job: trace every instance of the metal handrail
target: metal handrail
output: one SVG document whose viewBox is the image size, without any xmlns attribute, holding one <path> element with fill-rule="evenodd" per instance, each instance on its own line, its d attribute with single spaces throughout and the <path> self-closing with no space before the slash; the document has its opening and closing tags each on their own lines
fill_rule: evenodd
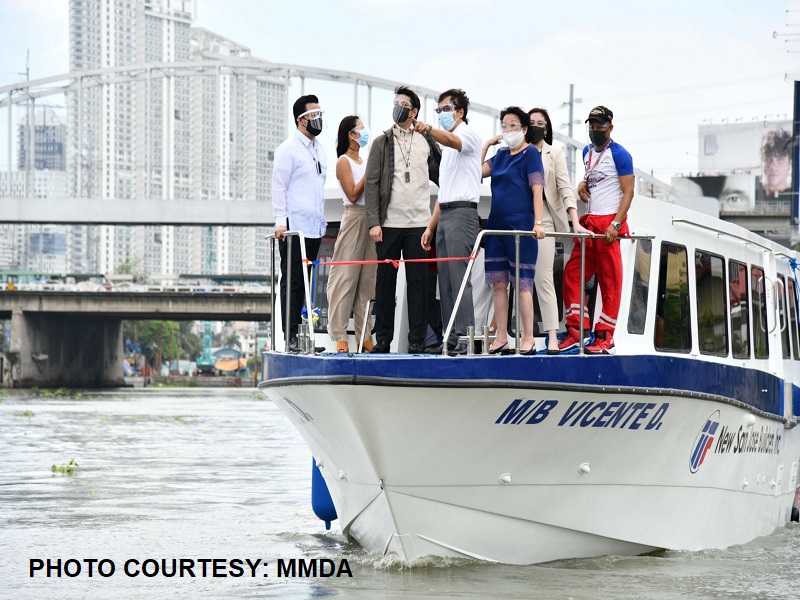
<svg viewBox="0 0 800 600">
<path fill-rule="evenodd" d="M 704 230 L 711 231 L 720 235 L 724 235 L 743 242 L 757 246 L 768 251 L 772 251 L 772 248 L 756 241 L 747 238 L 718 228 L 703 224 L 687 219 L 672 218 L 672 224 L 679 223 L 699 228 Z"/>
<path fill-rule="evenodd" d="M 534 231 L 514 230 L 481 230 L 478 235 L 472 250 L 458 294 L 454 303 L 454 307 L 443 336 L 442 351 L 442 356 L 449 356 L 447 340 L 455 322 L 456 314 L 461 302 L 467 284 L 470 280 L 471 271 L 479 250 L 482 240 L 485 235 L 515 236 L 515 257 L 516 261 L 515 276 L 515 309 L 516 315 L 515 324 L 515 352 L 518 356 L 520 352 L 520 331 L 519 322 L 520 318 L 519 297 L 519 240 L 521 236 L 532 237 L 536 235 Z M 583 354 L 584 325 L 585 295 L 585 242 L 587 238 L 603 238 L 603 234 L 560 232 L 546 232 L 545 237 L 564 238 L 579 238 L 581 247 L 580 280 L 580 302 L 579 353 Z M 651 240 L 656 237 L 652 235 L 628 235 L 618 237 L 619 240 Z M 484 345 L 488 344 L 488 340 L 484 339 Z"/>
<path fill-rule="evenodd" d="M 312 305 L 312 299 L 310 293 L 309 275 L 306 267 L 307 259 L 305 247 L 305 238 L 302 231 L 286 231 L 282 234 L 286 237 L 299 236 L 301 257 L 303 275 L 307 314 L 309 343 L 307 349 L 303 344 L 299 344 L 302 353 L 313 353 L 315 346 Z M 291 241 L 287 241 L 287 262 L 286 313 L 284 317 L 284 353 L 288 350 L 290 322 L 290 311 L 291 285 L 292 279 L 291 272 L 292 246 Z M 270 240 L 272 260 L 271 265 L 272 269 L 270 282 L 271 286 L 271 298 L 272 306 L 275 307 L 275 242 L 277 238 L 274 233 L 269 235 L 265 239 Z M 271 318 L 271 338 L 274 350 L 275 331 L 274 324 L 274 318 Z"/>
</svg>

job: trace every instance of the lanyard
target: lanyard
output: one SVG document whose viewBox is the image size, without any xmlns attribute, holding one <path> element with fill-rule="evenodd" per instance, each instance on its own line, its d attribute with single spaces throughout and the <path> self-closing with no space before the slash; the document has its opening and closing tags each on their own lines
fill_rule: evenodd
<svg viewBox="0 0 800 600">
<path fill-rule="evenodd" d="M 315 153 L 311 151 L 310 146 L 311 144 L 307 145 L 303 144 L 311 156 L 316 166 L 317 173 L 321 176 L 321 165 Z"/>
<path fill-rule="evenodd" d="M 589 153 L 586 171 L 585 178 L 588 182 L 588 177 L 591 172 L 597 167 L 603 155 L 610 145 L 611 139 L 609 141 L 597 157 L 597 159 L 592 166 L 592 156 L 593 148 L 590 148 Z"/>
<path fill-rule="evenodd" d="M 394 136 L 398 138 L 398 147 L 400 151 L 402 157 L 407 169 L 409 169 L 410 162 L 411 152 L 413 148 L 413 139 L 414 131 L 412 130 L 410 134 L 410 141 L 408 145 L 405 144 L 405 138 L 401 141 L 397 135 Z M 406 152 L 404 152 L 403 146 L 407 146 L 405 148 Z M 405 134 L 406 136 L 409 134 Z"/>
</svg>

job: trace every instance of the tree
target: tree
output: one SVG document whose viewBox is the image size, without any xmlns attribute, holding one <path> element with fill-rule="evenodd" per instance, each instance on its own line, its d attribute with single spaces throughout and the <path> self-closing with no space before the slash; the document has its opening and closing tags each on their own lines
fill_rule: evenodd
<svg viewBox="0 0 800 600">
<path fill-rule="evenodd" d="M 142 351 L 149 363 L 160 369 L 160 361 L 174 359 L 185 359 L 194 360 L 200 355 L 201 342 L 198 336 L 191 331 L 193 321 L 184 322 L 145 320 L 143 321 L 123 321 L 123 335 L 124 339 L 138 342 L 142 347 Z"/>
<path fill-rule="evenodd" d="M 140 269 L 143 259 L 129 257 L 117 265 L 115 271 L 116 274 L 129 274 L 134 276 L 134 280 L 141 282 L 145 281 L 148 279 L 145 273 Z"/>
<path fill-rule="evenodd" d="M 231 348 L 235 347 L 241 350 L 241 342 L 239 337 L 236 332 L 232 332 L 225 340 L 223 345 L 226 347 Z"/>
<path fill-rule="evenodd" d="M 192 331 L 194 325 L 194 321 L 181 321 L 179 324 L 181 358 L 192 360 L 196 360 L 200 356 L 202 349 L 202 341 L 199 335 Z"/>
</svg>

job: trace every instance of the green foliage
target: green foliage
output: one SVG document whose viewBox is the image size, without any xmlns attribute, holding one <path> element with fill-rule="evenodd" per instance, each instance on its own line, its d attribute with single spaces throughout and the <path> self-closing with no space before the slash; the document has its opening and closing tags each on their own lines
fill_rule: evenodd
<svg viewBox="0 0 800 600">
<path fill-rule="evenodd" d="M 68 463 L 63 463 L 61 466 L 54 464 L 51 467 L 51 471 L 54 475 L 57 473 L 64 475 L 73 475 L 74 469 L 79 466 L 77 462 L 72 458 Z"/>
<path fill-rule="evenodd" d="M 229 348 L 233 348 L 235 347 L 241 349 L 241 342 L 239 337 L 237 333 L 233 331 L 225 340 L 223 346 Z"/>
<path fill-rule="evenodd" d="M 123 335 L 124 339 L 140 344 L 149 364 L 154 365 L 156 361 L 157 349 L 161 348 L 162 361 L 173 359 L 184 359 L 195 360 L 200 355 L 202 344 L 200 337 L 191 331 L 193 322 L 189 321 L 160 321 L 149 320 L 145 321 L 123 321 Z"/>
<path fill-rule="evenodd" d="M 151 387 L 176 388 L 193 388 L 200 387 L 200 384 L 194 381 L 184 382 L 170 382 L 164 381 L 160 382 L 156 381 L 151 384 Z"/>
<path fill-rule="evenodd" d="M 138 275 L 141 271 L 140 267 L 143 261 L 142 259 L 136 259 L 129 257 L 121 263 L 116 266 L 115 274 L 129 274 Z"/>
<path fill-rule="evenodd" d="M 78 400 L 88 398 L 91 396 L 86 395 L 85 391 L 63 388 L 56 388 L 54 389 L 50 389 L 38 390 L 37 388 L 35 395 L 45 398 L 68 398 Z"/>
<path fill-rule="evenodd" d="M 28 410 L 25 411 L 20 413 L 16 413 L 18 417 L 19 416 L 30 418 L 34 416 L 34 414 L 32 411 Z"/>
<path fill-rule="evenodd" d="M 180 340 L 181 354 L 180 358 L 192 360 L 196 360 L 200 355 L 202 351 L 202 338 L 191 330 L 194 322 L 190 321 L 181 321 L 179 324 Z"/>
</svg>

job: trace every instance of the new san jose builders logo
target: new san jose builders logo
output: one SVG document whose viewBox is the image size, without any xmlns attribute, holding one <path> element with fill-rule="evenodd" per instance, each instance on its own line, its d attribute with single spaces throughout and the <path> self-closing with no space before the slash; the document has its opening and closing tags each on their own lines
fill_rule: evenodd
<svg viewBox="0 0 800 600">
<path fill-rule="evenodd" d="M 720 424 L 719 419 L 720 415 L 720 411 L 715 411 L 709 417 L 696 437 L 692 449 L 690 456 L 690 471 L 695 474 L 703 463 L 708 452 L 712 447 L 714 442 L 715 436 Z"/>
</svg>

